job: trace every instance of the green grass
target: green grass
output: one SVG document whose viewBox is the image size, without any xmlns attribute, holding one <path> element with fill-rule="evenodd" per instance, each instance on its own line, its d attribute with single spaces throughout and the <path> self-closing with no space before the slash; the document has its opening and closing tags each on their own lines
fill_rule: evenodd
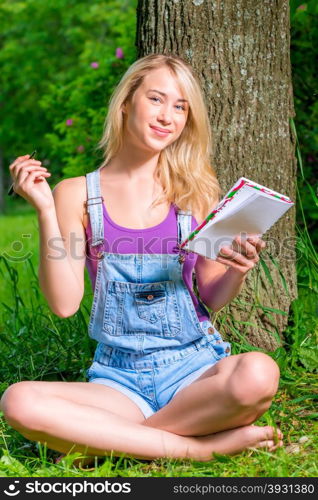
<svg viewBox="0 0 318 500">
<path fill-rule="evenodd" d="M 79 470 L 72 464 L 79 453 L 71 454 L 58 464 L 53 463 L 59 453 L 39 443 L 29 441 L 9 426 L 2 417 L 1 422 L 0 449 L 0 476 L 18 476 L 22 477 L 41 476 L 143 477 L 182 477 L 247 477 L 312 477 L 317 476 L 318 461 L 317 412 L 318 387 L 317 376 L 317 333 L 318 329 L 317 310 L 317 258 L 308 241 L 309 235 L 299 231 L 299 246 L 302 252 L 302 259 L 298 265 L 299 297 L 293 302 L 287 329 L 285 333 L 286 344 L 270 354 L 277 361 L 281 370 L 280 387 L 270 409 L 257 421 L 258 425 L 277 425 L 284 434 L 284 448 L 271 453 L 264 450 L 250 450 L 234 457 L 216 455 L 211 462 L 206 463 L 189 460 L 173 460 L 161 459 L 149 461 L 122 457 L 112 457 L 99 458 L 93 469 Z M 96 344 L 87 334 L 87 326 L 92 298 L 91 286 L 86 272 L 85 277 L 85 295 L 80 309 L 72 318 L 60 319 L 50 311 L 38 286 L 36 269 L 38 260 L 38 238 L 37 221 L 34 211 L 20 211 L 10 216 L 0 217 L 0 227 L 3 238 L 3 249 L 0 257 L 1 291 L 0 342 L 1 347 L 0 382 L 1 393 L 12 383 L 22 380 L 45 380 L 86 381 L 85 373 L 91 361 Z M 21 257 L 18 251 L 12 253 L 12 241 L 22 241 L 22 234 L 31 234 L 21 251 L 33 254 L 26 260 L 13 262 L 10 256 Z M 234 336 L 235 352 L 253 350 L 244 337 Z M 236 324 L 234 334 L 240 335 L 240 325 Z M 226 317 L 227 312 L 225 307 L 221 313 Z"/>
<path fill-rule="evenodd" d="M 317 380 L 313 375 L 288 373 L 287 377 L 281 381 L 281 387 L 270 409 L 259 419 L 258 424 L 278 424 L 284 434 L 285 447 L 272 453 L 261 450 L 251 450 L 235 456 L 216 455 L 211 462 L 198 462 L 191 460 L 176 460 L 160 459 L 148 461 L 122 457 L 111 457 L 99 458 L 95 463 L 95 467 L 82 471 L 72 465 L 75 458 L 80 457 L 79 453 L 70 454 L 58 464 L 54 464 L 54 460 L 59 454 L 41 444 L 28 441 L 2 421 L 2 442 L 1 446 L 3 454 L 0 460 L 0 475 L 7 476 L 33 477 L 37 476 L 50 477 L 119 477 L 267 477 L 316 477 L 318 472 L 317 449 L 318 440 L 317 433 L 317 426 L 314 420 L 317 416 L 313 394 L 317 394 Z"/>
</svg>

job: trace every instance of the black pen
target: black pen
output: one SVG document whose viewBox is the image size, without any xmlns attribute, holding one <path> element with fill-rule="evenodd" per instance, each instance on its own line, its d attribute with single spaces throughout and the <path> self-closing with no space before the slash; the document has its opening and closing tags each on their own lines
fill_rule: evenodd
<svg viewBox="0 0 318 500">
<path fill-rule="evenodd" d="M 10 196 L 14 194 L 16 194 L 13 188 L 14 184 L 14 182 L 10 187 L 7 194 Z M 34 150 L 30 156 L 29 159 L 32 159 L 36 153 L 36 150 Z"/>
</svg>

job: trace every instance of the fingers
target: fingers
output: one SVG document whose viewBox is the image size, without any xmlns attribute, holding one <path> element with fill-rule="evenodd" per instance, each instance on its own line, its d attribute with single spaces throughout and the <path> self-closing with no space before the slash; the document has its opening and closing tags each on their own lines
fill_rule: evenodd
<svg viewBox="0 0 318 500">
<path fill-rule="evenodd" d="M 47 170 L 46 168 L 37 166 L 27 166 L 29 167 L 20 168 L 16 175 L 15 180 L 15 184 L 20 184 L 24 182 L 24 181 L 28 176 L 31 172 L 37 172 L 44 175 L 44 174 L 51 175 Z"/>
<path fill-rule="evenodd" d="M 246 263 L 246 259 L 251 260 L 255 261 L 253 262 L 258 262 L 259 258 L 257 252 L 256 252 L 254 247 L 253 246 L 253 250 L 249 250 L 247 256 L 245 249 L 233 249 L 233 246 L 229 247 L 230 246 L 224 246 L 226 247 L 221 247 L 220 251 L 220 255 L 231 260 L 236 260 L 241 263 Z"/>
<path fill-rule="evenodd" d="M 44 172 L 38 170 L 34 170 L 30 172 L 26 178 L 23 183 L 23 189 L 28 190 L 32 185 L 36 181 L 40 180 L 44 180 L 45 177 L 49 177 L 50 175 L 50 173 Z"/>
<path fill-rule="evenodd" d="M 10 164 L 9 169 L 11 173 L 15 170 L 16 166 L 20 164 L 24 161 L 30 158 L 30 155 L 23 155 L 25 156 L 20 156 L 16 158 L 12 164 Z M 34 161 L 36 161 L 35 159 Z"/>
<path fill-rule="evenodd" d="M 28 191 L 32 184 L 43 181 L 45 177 L 46 178 L 50 177 L 51 173 L 44 171 L 43 168 L 30 167 L 28 168 L 22 168 L 19 172 L 17 177 L 14 182 L 14 189 L 16 193 L 22 195 L 23 193 Z"/>
<path fill-rule="evenodd" d="M 257 235 L 248 235 L 247 240 L 249 243 L 256 247 L 256 250 L 259 254 L 266 246 L 266 242 L 263 240 Z"/>
<path fill-rule="evenodd" d="M 253 267 L 254 263 L 257 261 L 258 257 L 256 255 L 255 259 L 257 260 L 248 259 L 243 255 L 240 253 L 235 251 L 229 247 L 226 246 L 221 248 L 219 254 L 217 258 L 218 261 L 222 263 L 229 263 L 229 261 L 234 261 L 241 265 L 249 267 Z"/>
<path fill-rule="evenodd" d="M 32 159 L 31 160 L 27 160 L 19 162 L 15 162 L 9 167 L 12 178 L 13 178 L 14 180 L 22 168 L 23 169 L 31 167 L 31 166 L 39 168 L 39 167 L 45 169 L 43 170 L 48 170 L 44 167 L 41 167 L 42 163 L 41 161 Z"/>
<path fill-rule="evenodd" d="M 233 241 L 232 245 L 234 249 L 240 251 L 248 258 L 252 259 L 258 256 L 262 249 L 265 248 L 266 244 L 258 235 L 248 234 L 240 234 L 235 237 Z"/>
<path fill-rule="evenodd" d="M 9 169 L 11 170 L 12 167 L 16 164 L 30 157 L 30 155 L 22 155 L 24 156 L 20 156 L 16 158 L 12 164 L 10 164 Z"/>
<path fill-rule="evenodd" d="M 255 235 L 237 235 L 233 240 L 231 246 L 225 246 L 220 248 L 219 256 L 224 259 L 229 260 L 234 260 L 241 264 L 246 264 L 248 259 L 256 263 L 259 261 L 259 254 L 262 249 L 265 248 L 266 244 L 259 236 Z"/>
<path fill-rule="evenodd" d="M 215 260 L 220 263 L 228 267 L 226 268 L 231 268 L 239 273 L 239 275 L 246 276 L 246 275 L 254 266 L 255 265 L 253 261 L 249 260 L 245 260 L 245 262 L 241 264 L 235 260 L 224 258 L 218 256 Z"/>
<path fill-rule="evenodd" d="M 19 166 L 23 163 L 27 162 L 30 164 L 41 164 L 42 162 L 33 158 L 32 157 L 31 159 L 29 154 L 27 155 L 25 155 L 17 157 L 12 163 L 9 167 L 10 172 L 14 172 L 15 171 L 17 166 Z"/>
<path fill-rule="evenodd" d="M 232 244 L 233 249 L 241 253 L 247 257 L 249 259 L 253 259 L 258 257 L 258 254 L 257 250 L 253 244 L 243 238 L 237 237 L 235 237 Z"/>
<path fill-rule="evenodd" d="M 16 158 L 14 162 L 9 166 L 10 173 L 13 180 L 13 185 L 15 192 L 18 192 L 27 179 L 32 182 L 42 181 L 43 180 L 51 175 L 47 170 L 47 168 L 43 167 L 41 161 L 30 158 L 30 155 L 24 155 Z M 30 184 L 28 181 L 28 185 Z"/>
<path fill-rule="evenodd" d="M 253 268 L 260 258 L 257 256 L 252 259 L 248 259 L 240 253 L 233 250 L 229 247 L 222 247 L 216 259 L 220 263 L 233 267 L 245 273 L 249 270 Z"/>
</svg>

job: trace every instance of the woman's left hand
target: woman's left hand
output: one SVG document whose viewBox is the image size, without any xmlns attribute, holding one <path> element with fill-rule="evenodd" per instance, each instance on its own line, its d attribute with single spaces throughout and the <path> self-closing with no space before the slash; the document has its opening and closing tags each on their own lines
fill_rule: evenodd
<svg viewBox="0 0 318 500">
<path fill-rule="evenodd" d="M 259 262 L 259 253 L 265 248 L 266 244 L 258 235 L 248 234 L 243 236 L 237 235 L 233 240 L 231 246 L 225 246 L 220 248 L 216 261 L 231 267 L 243 275 L 253 268 Z"/>
</svg>

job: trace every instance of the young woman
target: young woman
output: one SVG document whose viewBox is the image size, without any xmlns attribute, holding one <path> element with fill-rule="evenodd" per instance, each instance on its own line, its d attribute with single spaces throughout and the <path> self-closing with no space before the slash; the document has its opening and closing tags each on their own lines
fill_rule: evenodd
<svg viewBox="0 0 318 500">
<path fill-rule="evenodd" d="M 246 275 L 257 263 L 264 241 L 252 234 L 247 242 L 237 236 L 230 247 L 225 247 L 215 261 L 190 253 L 181 252 L 178 245 L 213 208 L 219 200 L 220 188 L 210 163 L 211 141 L 209 121 L 199 83 L 190 66 L 178 56 L 150 55 L 136 61 L 128 70 L 113 93 L 100 146 L 104 149 L 104 161 L 100 168 L 84 177 L 77 177 L 61 181 L 52 192 L 46 180 L 50 174 L 40 161 L 29 159 L 29 154 L 18 158 L 9 166 L 15 190 L 37 209 L 40 232 L 40 286 L 53 312 L 61 317 L 72 316 L 78 309 L 84 293 L 84 266 L 86 262 L 94 287 L 94 296 L 88 332 L 98 343 L 93 362 L 88 371 L 89 382 L 64 382 L 24 381 L 11 385 L 2 396 L 1 408 L 8 423 L 28 439 L 47 443 L 48 447 L 65 453 L 79 451 L 91 456 L 126 454 L 138 458 L 187 457 L 202 461 L 210 460 L 213 452 L 232 455 L 250 447 L 265 447 L 272 451 L 282 445 L 282 432 L 269 426 L 256 426 L 251 424 L 268 409 L 277 390 L 279 373 L 276 363 L 268 356 L 259 352 L 230 355 L 230 348 L 211 323 L 205 305 L 216 312 L 232 300 L 242 288 Z M 195 271 L 200 300 L 192 292 L 192 271 Z"/>
</svg>

